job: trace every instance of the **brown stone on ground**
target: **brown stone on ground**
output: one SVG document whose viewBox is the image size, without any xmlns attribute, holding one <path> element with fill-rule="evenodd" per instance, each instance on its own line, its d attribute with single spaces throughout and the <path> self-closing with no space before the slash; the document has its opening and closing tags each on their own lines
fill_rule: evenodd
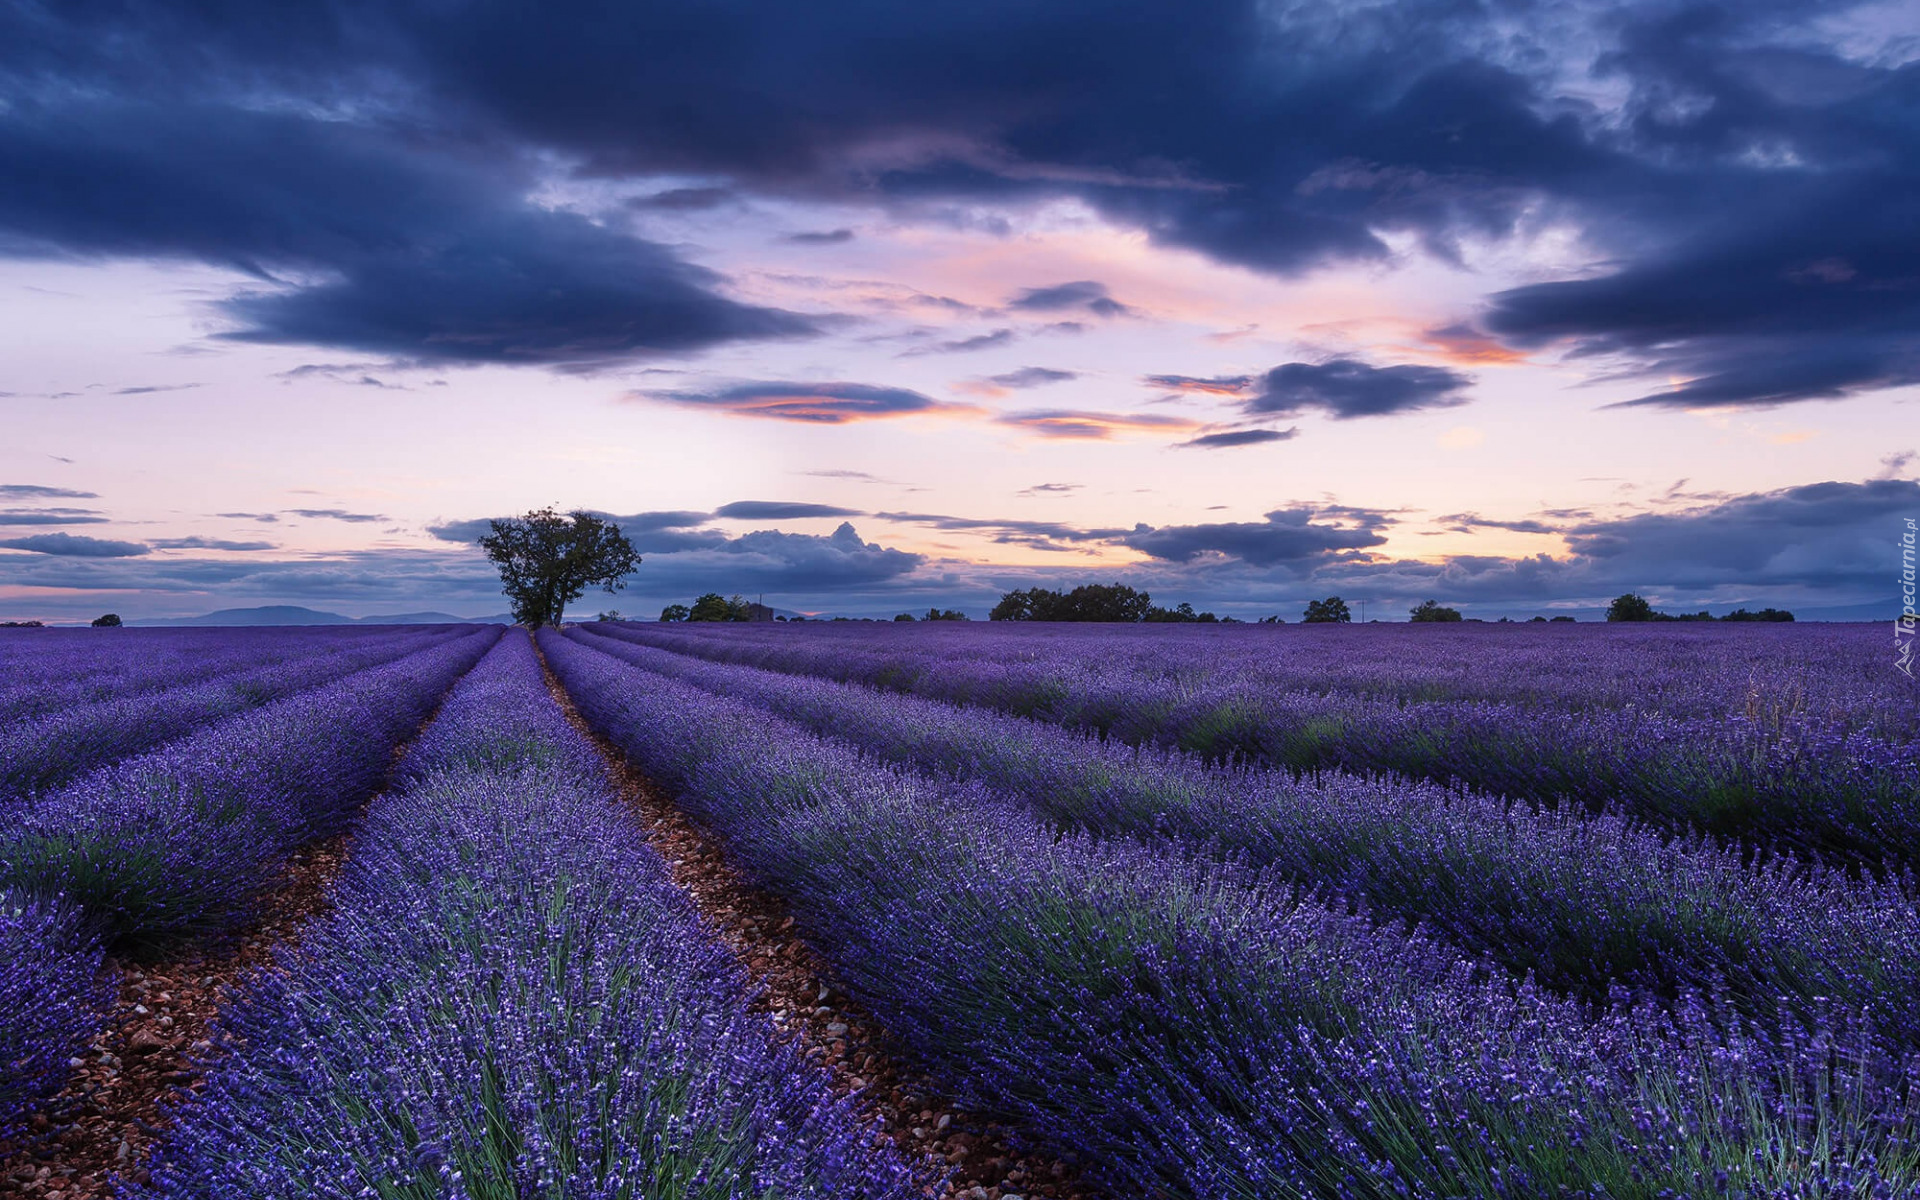
<svg viewBox="0 0 1920 1200">
<path fill-rule="evenodd" d="M 115 1174 L 146 1183 L 145 1159 L 170 1122 L 169 1102 L 184 1099 L 205 1085 L 192 1060 L 212 1046 L 212 1027 L 223 1002 L 253 971 L 270 968 L 277 948 L 298 944 L 299 930 L 331 907 L 331 887 L 345 861 L 353 830 L 310 844 L 290 855 L 276 884 L 262 895 L 254 922 L 213 943 L 190 946 L 174 957 L 155 962 L 125 961 L 109 956 L 105 964 L 117 996 L 103 1031 L 86 1050 L 64 1089 L 33 1116 L 28 1138 L 18 1145 L 0 1144 L 0 1195 L 51 1196 L 58 1180 L 60 1200 L 98 1200 L 112 1195 Z M 451 687 L 412 736 L 391 749 L 388 776 L 438 714 Z"/>
<path fill-rule="evenodd" d="M 1009 1129 L 955 1105 L 884 1031 L 873 1017 L 847 995 L 827 961 L 808 944 L 782 901 L 753 886 L 729 863 L 719 840 L 705 832 L 660 788 L 631 765 L 619 749 L 590 729 L 541 657 L 549 689 L 573 725 L 592 740 L 607 759 L 622 800 L 631 807 L 650 844 L 668 864 L 673 881 L 687 893 L 715 936 L 735 954 L 760 990 L 756 1002 L 809 1060 L 824 1065 L 837 1092 L 854 1095 L 860 1112 L 875 1121 L 922 1177 L 922 1195 L 940 1200 L 1002 1200 L 1009 1196 L 1093 1200 L 1103 1196 L 1071 1166 L 1039 1153 L 1015 1150 Z"/>
<path fill-rule="evenodd" d="M 167 1102 L 197 1081 L 189 1059 L 210 1045 L 211 1029 L 225 994 L 249 973 L 270 964 L 274 948 L 296 942 L 298 929 L 328 906 L 328 887 L 342 864 L 347 837 L 343 834 L 295 853 L 279 885 L 262 897 L 257 921 L 215 944 L 191 947 L 177 957 L 150 962 L 109 958 L 107 965 L 116 995 L 103 1031 L 82 1053 L 83 1065 L 73 1071 L 65 1088 L 35 1116 L 34 1129 L 20 1146 L 0 1147 L 0 1195 L 58 1196 L 67 1200 L 93 1200 L 111 1195 L 111 1178 L 118 1172 L 137 1178 L 148 1151 L 167 1123 Z"/>
</svg>

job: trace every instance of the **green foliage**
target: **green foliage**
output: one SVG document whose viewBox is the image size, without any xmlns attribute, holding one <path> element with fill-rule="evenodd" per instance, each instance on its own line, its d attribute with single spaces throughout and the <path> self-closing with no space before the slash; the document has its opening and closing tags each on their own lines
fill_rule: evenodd
<svg viewBox="0 0 1920 1200">
<path fill-rule="evenodd" d="M 661 612 L 659 618 L 660 622 L 684 622 L 689 620 L 691 610 L 687 605 L 677 604 L 668 604 Z"/>
<path fill-rule="evenodd" d="M 1350 623 L 1352 614 L 1344 600 L 1337 596 L 1332 596 L 1322 600 L 1315 600 L 1308 603 L 1303 615 L 1303 623 Z"/>
<path fill-rule="evenodd" d="M 989 615 L 991 620 L 1075 622 L 1136 622 L 1144 620 L 1152 607 L 1149 594 L 1118 583 L 1110 585 L 1082 585 L 1066 593 L 1037 588 L 1013 591 L 1004 595 Z"/>
<path fill-rule="evenodd" d="M 1606 616 L 1607 622 L 1645 622 L 1655 619 L 1654 611 L 1651 605 L 1645 598 L 1633 593 L 1627 593 L 1615 598 L 1609 606 Z"/>
<path fill-rule="evenodd" d="M 1184 602 L 1172 609 L 1155 606 L 1149 609 L 1143 620 L 1148 622 L 1163 623 L 1216 623 L 1219 619 L 1211 612 L 1196 612 L 1190 603 Z"/>
<path fill-rule="evenodd" d="M 1436 601 L 1429 599 L 1410 610 L 1410 621 L 1418 623 L 1462 622 L 1462 614 L 1456 609 L 1439 605 Z"/>
<path fill-rule="evenodd" d="M 1795 616 L 1789 611 L 1776 609 L 1769 607 L 1755 612 L 1740 608 L 1726 614 L 1721 620 L 1732 622 L 1792 622 Z"/>
<path fill-rule="evenodd" d="M 710 592 L 697 598 L 684 619 L 693 622 L 747 622 L 751 620 L 751 606 L 739 593 L 728 599 L 717 593 Z"/>
<path fill-rule="evenodd" d="M 1695 613 L 1669 614 L 1653 609 L 1650 603 L 1640 596 L 1630 593 L 1616 598 L 1609 607 L 1606 619 L 1610 621 L 1647 622 L 1700 621 L 1759 622 L 1792 622 L 1794 618 L 1792 612 L 1769 607 L 1754 613 L 1744 608 L 1737 609 L 1720 618 L 1714 618 L 1706 609 Z"/>
<path fill-rule="evenodd" d="M 121 627 L 123 623 L 122 619 L 115 613 L 107 613 L 93 620 L 90 626 L 98 628 Z"/>
<path fill-rule="evenodd" d="M 516 622 L 531 628 L 559 624 L 566 605 L 594 585 L 612 593 L 624 584 L 624 578 L 640 564 L 642 558 L 614 523 L 580 509 L 561 516 L 551 506 L 517 517 L 489 521 L 491 532 L 477 540 L 499 571 Z"/>
</svg>

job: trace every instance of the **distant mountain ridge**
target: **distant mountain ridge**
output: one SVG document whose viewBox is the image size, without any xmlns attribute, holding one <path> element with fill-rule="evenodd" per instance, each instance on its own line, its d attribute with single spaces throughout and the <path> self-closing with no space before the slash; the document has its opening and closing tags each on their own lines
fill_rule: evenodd
<svg viewBox="0 0 1920 1200">
<path fill-rule="evenodd" d="M 274 605 L 248 608 L 225 609 L 194 617 L 140 619 L 127 621 L 130 626 L 162 627 L 237 626 L 269 626 L 449 624 L 456 623 L 511 623 L 511 617 L 505 614 L 476 618 L 467 618 L 439 612 L 417 612 L 375 615 L 359 618 L 292 605 Z"/>
</svg>

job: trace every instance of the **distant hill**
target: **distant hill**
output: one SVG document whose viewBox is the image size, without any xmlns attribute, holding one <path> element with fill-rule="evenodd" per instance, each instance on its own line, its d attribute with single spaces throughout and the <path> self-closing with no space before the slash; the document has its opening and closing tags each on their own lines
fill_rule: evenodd
<svg viewBox="0 0 1920 1200">
<path fill-rule="evenodd" d="M 226 609 L 194 617 L 130 620 L 129 625 L 155 627 L 244 626 L 301 626 L 353 624 L 384 625 L 474 623 L 511 623 L 511 618 L 504 614 L 479 618 L 466 618 L 438 612 L 417 612 L 352 618 L 341 614 L 288 605 Z"/>
</svg>

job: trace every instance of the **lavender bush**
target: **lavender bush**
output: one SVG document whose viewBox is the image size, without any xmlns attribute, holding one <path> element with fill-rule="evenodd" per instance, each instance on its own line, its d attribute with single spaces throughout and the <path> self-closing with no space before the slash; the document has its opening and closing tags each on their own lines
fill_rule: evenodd
<svg viewBox="0 0 1920 1200">
<path fill-rule="evenodd" d="M 102 1021 L 108 998 L 102 975 L 102 950 L 75 910 L 58 897 L 40 897 L 0 887 L 0 1143 L 18 1137 L 34 1103 L 56 1091 L 68 1073 L 68 1059 L 82 1049 Z"/>
<path fill-rule="evenodd" d="M 49 630 L 12 646 L 12 653 L 0 657 L 0 720 L 18 720 L 134 694 L 181 686 L 236 672 L 261 668 L 430 630 L 424 626 L 398 631 L 391 627 L 328 626 L 311 628 L 123 629 L 107 634 L 89 630 Z"/>
<path fill-rule="evenodd" d="M 719 832 L 753 877 L 786 897 L 807 931 L 879 1017 L 956 1088 L 1065 1151 L 1084 1155 L 1123 1194 L 1186 1196 L 1853 1196 L 1917 1194 L 1914 1065 L 1882 1044 L 1859 1014 L 1837 1005 L 1761 1027 L 1691 995 L 1670 1011 L 1618 1002 L 1597 1010 L 1520 985 L 1438 945 L 1303 901 L 1276 880 L 1119 841 L 1059 835 L 1007 798 L 885 766 L 746 705 L 617 662 L 546 632 L 541 645 L 586 716 Z"/>
<path fill-rule="evenodd" d="M 238 671 L 190 685 L 136 693 L 60 711 L 10 725 L 0 736 L 0 800 L 51 789 L 113 759 L 170 741 L 225 717 L 306 690 L 378 664 L 393 661 L 430 646 L 473 635 L 464 628 L 458 633 L 413 630 L 377 639 L 357 640 L 288 661 Z"/>
<path fill-rule="evenodd" d="M 1783 1005 L 1804 1013 L 1827 997 L 1874 1008 L 1889 1039 L 1920 1051 L 1920 919 L 1910 881 L 1869 881 L 1779 856 L 1758 862 L 1744 849 L 1662 836 L 1619 816 L 1533 809 L 1479 794 L 1389 778 L 1210 767 L 1190 756 L 1098 739 L 1020 718 L 814 678 L 722 665 L 574 630 L 567 637 L 637 666 L 759 705 L 817 734 L 942 777 L 983 782 L 1064 828 L 1171 841 L 1181 849 L 1276 870 L 1294 884 L 1364 904 L 1381 916 L 1408 917 L 1474 955 L 1486 956 L 1553 989 L 1599 999 L 1620 983 L 1675 997 L 1687 990 L 1721 990 L 1755 1016 L 1769 1018 Z"/>
<path fill-rule="evenodd" d="M 499 637 L 489 629 L 466 634 L 222 723 L 172 746 L 106 767 L 54 793 L 24 803 L 0 836 L 0 885 L 68 897 L 117 944 L 141 952 L 241 922 L 289 849 L 337 830 L 386 775 L 392 751 L 418 728 L 448 689 Z"/>
<path fill-rule="evenodd" d="M 222 1019 L 225 1036 L 203 1095 L 185 1106 L 146 1187 L 128 1189 L 133 1197 L 320 1197 L 615 1198 L 901 1200 L 911 1194 L 905 1169 L 827 1088 L 824 1075 L 775 1042 L 770 1019 L 747 1012 L 745 981 L 615 806 L 600 759 L 551 702 L 525 636 L 514 632 L 457 690 L 404 767 L 405 790 L 376 801 L 339 887 L 334 912 Z"/>
<path fill-rule="evenodd" d="M 1699 633 L 1608 629 L 1465 629 L 1265 630 L 1242 628 L 1154 632 L 1114 626 L 1072 633 L 999 629 L 888 633 L 877 627 L 703 631 L 612 623 L 607 635 L 726 661 L 853 681 L 999 709 L 1117 738 L 1227 758 L 1244 757 L 1302 769 L 1386 770 L 1540 802 L 1614 807 L 1673 827 L 1785 846 L 1850 862 L 1920 865 L 1920 694 L 1886 666 L 1881 644 L 1859 628 L 1722 629 Z M 1417 676 L 1421 650 L 1478 639 L 1489 659 L 1467 685 L 1397 694 L 1307 687 L 1284 665 L 1297 649 L 1333 646 L 1365 660 L 1381 676 L 1403 663 Z M 1633 680 L 1640 694 L 1589 686 L 1576 702 L 1541 686 L 1566 657 L 1577 657 L 1585 674 Z"/>
</svg>

